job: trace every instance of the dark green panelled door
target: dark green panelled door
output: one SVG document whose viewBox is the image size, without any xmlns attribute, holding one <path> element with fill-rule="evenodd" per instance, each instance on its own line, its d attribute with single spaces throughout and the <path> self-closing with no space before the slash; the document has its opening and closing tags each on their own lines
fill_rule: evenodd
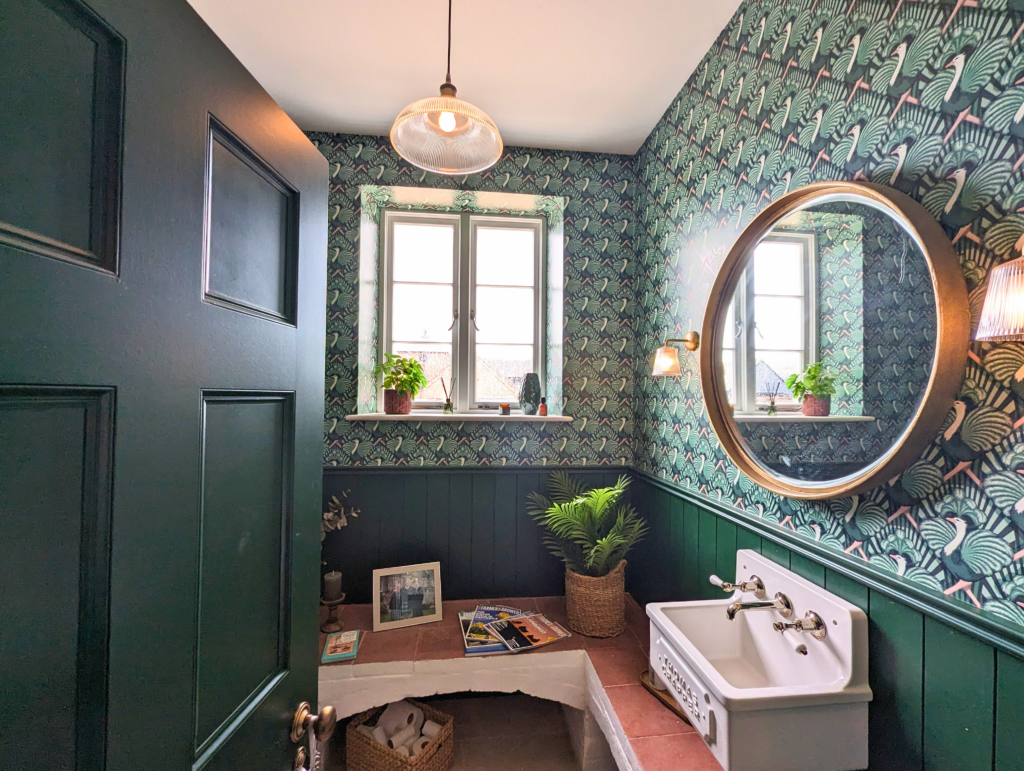
<svg viewBox="0 0 1024 771">
<path fill-rule="evenodd" d="M 321 483 L 327 162 L 183 0 L 1 0 L 0 7 L 0 591 L 0 768 L 80 770 L 291 769 L 297 749 L 289 737 L 290 718 L 300 700 L 316 704 L 317 612 Z"/>
</svg>

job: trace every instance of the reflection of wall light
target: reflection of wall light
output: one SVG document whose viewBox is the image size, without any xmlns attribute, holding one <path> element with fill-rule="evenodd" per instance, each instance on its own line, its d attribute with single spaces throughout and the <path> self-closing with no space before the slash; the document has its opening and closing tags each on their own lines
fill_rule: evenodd
<svg viewBox="0 0 1024 771">
<path fill-rule="evenodd" d="M 696 331 L 690 331 L 681 339 L 668 339 L 665 346 L 657 349 L 652 370 L 652 376 L 658 377 L 682 375 L 677 349 L 669 344 L 674 343 L 683 343 L 685 348 L 690 351 L 696 351 L 699 346 L 700 336 Z"/>
<path fill-rule="evenodd" d="M 1024 256 L 994 268 L 989 275 L 988 287 L 980 320 L 975 339 L 979 341 L 1024 341 Z"/>
</svg>

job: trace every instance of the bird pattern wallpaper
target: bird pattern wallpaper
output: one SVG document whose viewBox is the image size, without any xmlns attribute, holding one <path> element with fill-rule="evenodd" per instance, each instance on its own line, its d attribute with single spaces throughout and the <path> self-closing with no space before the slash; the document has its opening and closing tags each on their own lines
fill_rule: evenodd
<svg viewBox="0 0 1024 771">
<path fill-rule="evenodd" d="M 497 165 L 484 173 L 453 178 L 436 175 L 409 165 L 394 152 L 387 137 L 309 133 L 309 137 L 329 162 L 329 232 L 325 406 L 325 466 L 377 466 L 632 465 L 635 286 L 638 268 L 634 254 L 636 178 L 630 156 L 507 147 Z M 476 192 L 505 192 L 565 198 L 563 226 L 562 414 L 572 416 L 572 423 L 480 422 L 347 422 L 344 416 L 357 412 L 359 356 L 359 278 L 361 186 L 427 187 Z"/>
<path fill-rule="evenodd" d="M 1024 4 L 1011 0 L 750 0 L 744 2 L 638 152 L 636 344 L 647 351 L 657 340 L 700 328 L 710 287 L 724 257 L 740 232 L 767 203 L 806 183 L 831 180 L 866 180 L 897 188 L 921 202 L 942 225 L 958 252 L 976 325 L 991 268 L 1022 255 L 1024 227 Z M 923 586 L 991 612 L 1012 624 L 1024 622 L 1024 343 L 972 343 L 964 352 L 968 370 L 941 432 L 919 460 L 886 486 L 856 497 L 811 503 L 783 499 L 752 484 L 726 457 L 709 426 L 694 356 L 684 357 L 682 378 L 651 379 L 647 361 L 635 358 L 635 463 L 642 469 Z M 879 354 L 886 367 L 901 359 L 920 327 L 909 317 L 897 320 Z M 865 293 L 880 289 L 865 281 Z"/>
</svg>

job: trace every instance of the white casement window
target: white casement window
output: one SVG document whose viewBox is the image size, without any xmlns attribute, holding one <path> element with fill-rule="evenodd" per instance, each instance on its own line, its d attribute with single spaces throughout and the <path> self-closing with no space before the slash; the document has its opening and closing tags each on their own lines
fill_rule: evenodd
<svg viewBox="0 0 1024 771">
<path fill-rule="evenodd" d="M 518 410 L 519 391 L 526 373 L 537 372 L 544 383 L 544 232 L 542 219 L 517 217 L 385 211 L 381 270 L 380 351 L 419 359 L 429 384 L 415 399 L 414 409 L 441 409 L 446 387 L 450 391 L 456 412 L 493 411 L 503 402 Z"/>
<path fill-rule="evenodd" d="M 818 358 L 817 325 L 817 279 L 814 234 L 793 234 L 767 237 L 758 244 L 727 310 L 726 333 L 723 337 L 723 366 L 728 397 L 737 414 L 754 414 L 768 409 L 772 392 L 779 391 L 774 403 L 779 411 L 799 409 L 799 403 L 790 396 L 780 381 L 784 382 L 791 374 L 798 373 Z"/>
</svg>

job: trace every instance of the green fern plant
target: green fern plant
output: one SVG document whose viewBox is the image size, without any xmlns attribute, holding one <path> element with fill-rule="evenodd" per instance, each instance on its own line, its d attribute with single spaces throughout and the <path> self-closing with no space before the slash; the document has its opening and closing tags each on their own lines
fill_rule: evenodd
<svg viewBox="0 0 1024 771">
<path fill-rule="evenodd" d="M 550 498 L 536 492 L 529 494 L 527 512 L 537 523 L 548 530 L 543 540 L 549 551 L 565 563 L 568 568 L 579 574 L 595 577 L 602 577 L 612 571 L 632 548 L 647 534 L 647 526 L 634 509 L 620 500 L 629 485 L 629 479 L 621 475 L 614 486 L 587 490 L 582 483 L 565 472 L 557 471 L 551 474 L 548 483 Z"/>
</svg>

